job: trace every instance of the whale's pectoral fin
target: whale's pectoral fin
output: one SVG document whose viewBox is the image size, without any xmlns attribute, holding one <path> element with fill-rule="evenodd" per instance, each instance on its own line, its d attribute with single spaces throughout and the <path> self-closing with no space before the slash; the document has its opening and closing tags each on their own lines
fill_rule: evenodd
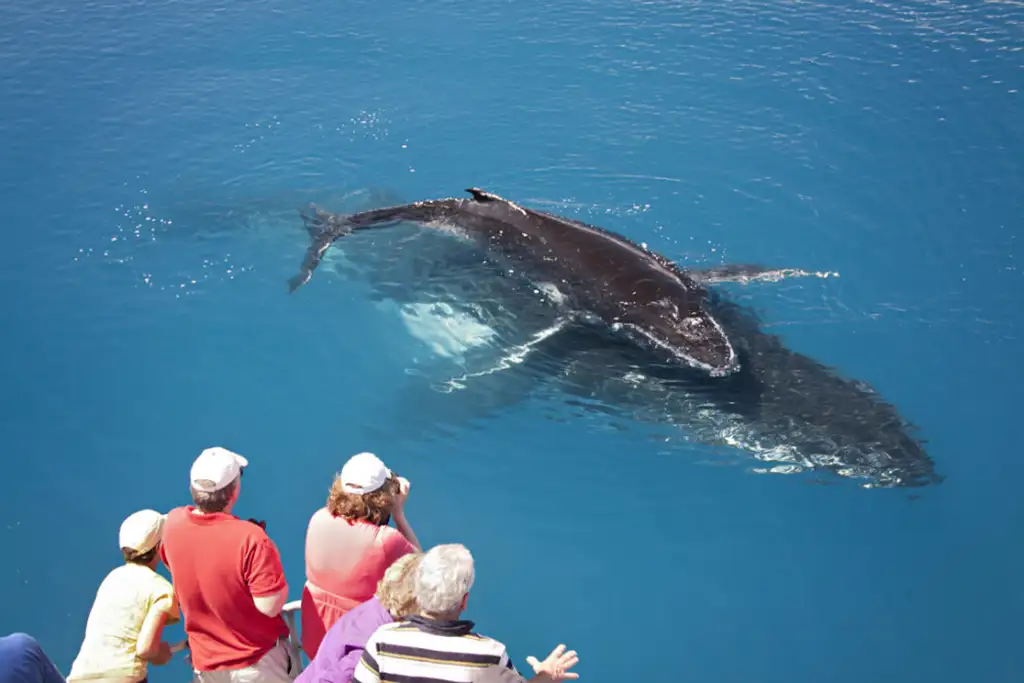
<svg viewBox="0 0 1024 683">
<path fill-rule="evenodd" d="M 475 377 L 481 377 L 503 371 L 521 364 L 548 340 L 567 328 L 575 322 L 574 318 L 568 316 L 559 318 L 552 324 L 544 329 L 532 335 L 524 342 L 507 349 L 501 358 L 483 370 L 468 372 L 448 380 L 438 389 L 445 393 L 465 388 L 465 381 Z"/>
<path fill-rule="evenodd" d="M 746 284 L 753 281 L 768 282 L 777 282 L 785 278 L 794 277 L 813 276 L 823 278 L 840 276 L 835 272 L 818 272 L 787 268 L 771 268 L 750 264 L 730 264 L 703 269 L 687 269 L 687 274 L 695 280 L 703 284 L 732 283 Z"/>
</svg>

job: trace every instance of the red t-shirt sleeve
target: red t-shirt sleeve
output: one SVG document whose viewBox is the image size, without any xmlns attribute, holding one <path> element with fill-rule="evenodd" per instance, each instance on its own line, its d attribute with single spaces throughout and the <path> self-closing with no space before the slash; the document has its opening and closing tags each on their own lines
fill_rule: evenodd
<svg viewBox="0 0 1024 683">
<path fill-rule="evenodd" d="M 277 594 L 287 586 L 278 549 L 274 543 L 266 535 L 261 535 L 254 538 L 249 546 L 247 560 L 244 565 L 243 577 L 253 597 L 263 597 Z"/>
<path fill-rule="evenodd" d="M 392 533 L 388 533 L 383 543 L 383 548 L 387 566 L 389 566 L 402 556 L 408 553 L 415 552 L 415 548 L 409 540 L 404 537 L 398 530 L 391 529 Z"/>
</svg>

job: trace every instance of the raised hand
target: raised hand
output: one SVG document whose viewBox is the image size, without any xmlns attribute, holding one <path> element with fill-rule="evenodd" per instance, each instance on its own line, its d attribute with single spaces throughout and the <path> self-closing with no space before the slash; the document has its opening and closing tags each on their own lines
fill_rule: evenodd
<svg viewBox="0 0 1024 683">
<path fill-rule="evenodd" d="M 408 497 L 411 486 L 409 480 L 403 477 L 398 477 L 398 490 L 394 495 L 394 508 L 399 509 L 403 509 Z"/>
<path fill-rule="evenodd" d="M 533 681 L 559 681 L 579 678 L 578 673 L 567 671 L 579 661 L 576 651 L 572 650 L 567 652 L 565 644 L 559 644 L 548 656 L 543 662 L 539 662 L 534 656 L 527 656 L 527 661 L 533 668 L 537 676 Z"/>
</svg>

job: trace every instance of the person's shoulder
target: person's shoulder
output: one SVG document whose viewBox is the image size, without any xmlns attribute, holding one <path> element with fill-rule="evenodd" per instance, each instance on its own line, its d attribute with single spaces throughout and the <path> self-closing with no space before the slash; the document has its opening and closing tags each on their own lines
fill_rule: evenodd
<svg viewBox="0 0 1024 683">
<path fill-rule="evenodd" d="M 155 592 L 173 592 L 173 583 L 155 570 L 149 570 L 147 580 Z"/>
<path fill-rule="evenodd" d="M 462 637 L 473 642 L 472 649 L 478 653 L 491 655 L 502 661 L 508 661 L 510 658 L 505 643 L 493 637 L 478 632 L 474 630 Z"/>
<path fill-rule="evenodd" d="M 353 618 L 371 615 L 375 617 L 379 615 L 387 614 L 387 610 L 382 605 L 378 597 L 375 595 L 370 598 L 358 604 L 346 612 L 344 616 L 353 615 Z M 394 620 L 388 619 L 389 622 Z"/>
<path fill-rule="evenodd" d="M 275 542 L 263 528 L 249 521 L 236 518 L 231 521 L 233 525 L 231 543 L 237 544 L 229 547 L 240 547 L 243 553 L 261 555 L 265 557 L 275 556 L 280 557 L 280 552 Z"/>
<path fill-rule="evenodd" d="M 371 636 L 375 641 L 386 640 L 395 637 L 402 632 L 415 631 L 416 627 L 403 620 L 389 621 L 382 624 L 377 627 Z"/>
<path fill-rule="evenodd" d="M 134 574 L 135 570 L 134 568 L 140 566 L 130 563 L 122 563 L 111 569 L 105 576 L 103 582 L 117 582 L 125 580 L 125 577 L 129 577 Z"/>
<path fill-rule="evenodd" d="M 401 553 L 414 551 L 415 549 L 411 542 L 397 529 L 388 525 L 382 525 L 375 530 L 377 541 L 388 553 Z"/>
<path fill-rule="evenodd" d="M 127 589 L 132 590 L 139 586 L 144 577 L 142 573 L 137 570 L 141 569 L 145 570 L 147 569 L 136 564 L 128 563 L 124 563 L 119 565 L 108 572 L 100 583 L 96 594 L 108 595 L 112 592 L 121 593 Z"/>
<path fill-rule="evenodd" d="M 132 563 L 125 563 L 115 568 L 107 575 L 106 582 L 115 585 L 120 588 L 131 586 L 135 589 L 142 587 L 153 592 L 168 591 L 173 589 L 170 581 L 156 571 L 146 566 Z"/>
<path fill-rule="evenodd" d="M 320 522 L 322 521 L 327 522 L 340 518 L 335 517 L 327 508 L 326 506 L 323 506 L 314 511 L 310 518 L 311 522 L 315 521 Z"/>
<path fill-rule="evenodd" d="M 475 630 L 473 630 L 465 634 L 465 637 L 489 644 L 495 648 L 504 651 L 505 647 L 504 643 L 495 638 L 479 632 Z"/>
<path fill-rule="evenodd" d="M 0 637 L 0 659 L 6 667 L 10 666 L 16 675 L 18 670 L 28 664 L 39 664 L 46 657 L 41 645 L 35 637 L 23 632 L 16 632 Z"/>
<path fill-rule="evenodd" d="M 375 649 L 377 645 L 382 642 L 389 643 L 393 642 L 396 637 L 400 637 L 397 632 L 408 631 L 408 623 L 401 621 L 390 621 L 378 625 L 368 637 L 366 645 L 367 649 Z"/>
<path fill-rule="evenodd" d="M 411 630 L 416 628 L 404 620 L 398 620 L 396 621 L 390 621 L 385 623 L 378 627 L 377 631 L 382 633 L 386 632 L 392 632 L 404 630 Z"/>
<path fill-rule="evenodd" d="M 166 514 L 162 534 L 162 540 L 166 545 L 169 541 L 173 544 L 197 530 L 197 525 L 193 523 L 193 514 L 189 506 L 181 506 L 170 509 Z"/>
<path fill-rule="evenodd" d="M 385 524 L 378 527 L 376 531 L 383 539 L 391 539 L 396 538 L 405 539 L 404 535 L 396 528 L 387 524 Z"/>
<path fill-rule="evenodd" d="M 232 525 L 232 528 L 237 529 L 239 533 L 254 538 L 269 538 L 269 536 L 263 527 L 253 521 L 242 519 L 237 517 L 233 517 L 225 522 Z"/>
<path fill-rule="evenodd" d="M 189 513 L 188 506 L 178 506 L 168 511 L 165 516 L 165 525 L 170 522 L 176 522 L 186 518 Z"/>
<path fill-rule="evenodd" d="M 147 567 L 140 567 L 143 571 L 136 574 L 138 592 L 143 595 L 147 595 L 150 602 L 154 604 L 160 601 L 170 601 L 165 604 L 170 606 L 172 613 L 176 613 L 177 603 L 173 585 L 169 580 L 157 572 Z"/>
<path fill-rule="evenodd" d="M 307 525 L 307 539 L 312 538 L 318 543 L 325 542 L 338 536 L 346 534 L 350 525 L 344 517 L 336 517 L 325 507 L 321 507 L 312 514 Z"/>
<path fill-rule="evenodd" d="M 227 513 L 213 513 L 210 523 L 218 529 L 218 535 L 222 540 L 226 536 L 236 538 L 240 540 L 249 540 L 262 541 L 269 540 L 269 536 L 263 527 L 251 520 L 240 518 L 233 514 Z"/>
</svg>

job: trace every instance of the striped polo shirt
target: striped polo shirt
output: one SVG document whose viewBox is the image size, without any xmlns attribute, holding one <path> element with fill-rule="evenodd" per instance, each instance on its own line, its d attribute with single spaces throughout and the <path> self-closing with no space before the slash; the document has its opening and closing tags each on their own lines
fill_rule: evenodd
<svg viewBox="0 0 1024 683">
<path fill-rule="evenodd" d="M 352 678 L 352 683 L 474 683 L 482 678 L 485 673 L 494 673 L 495 668 L 504 667 L 514 680 L 523 681 L 510 660 L 503 644 L 491 638 L 473 632 L 474 622 L 466 620 L 446 621 L 429 619 L 421 615 L 410 615 L 406 620 L 383 625 L 376 630 L 369 639 Z"/>
</svg>

